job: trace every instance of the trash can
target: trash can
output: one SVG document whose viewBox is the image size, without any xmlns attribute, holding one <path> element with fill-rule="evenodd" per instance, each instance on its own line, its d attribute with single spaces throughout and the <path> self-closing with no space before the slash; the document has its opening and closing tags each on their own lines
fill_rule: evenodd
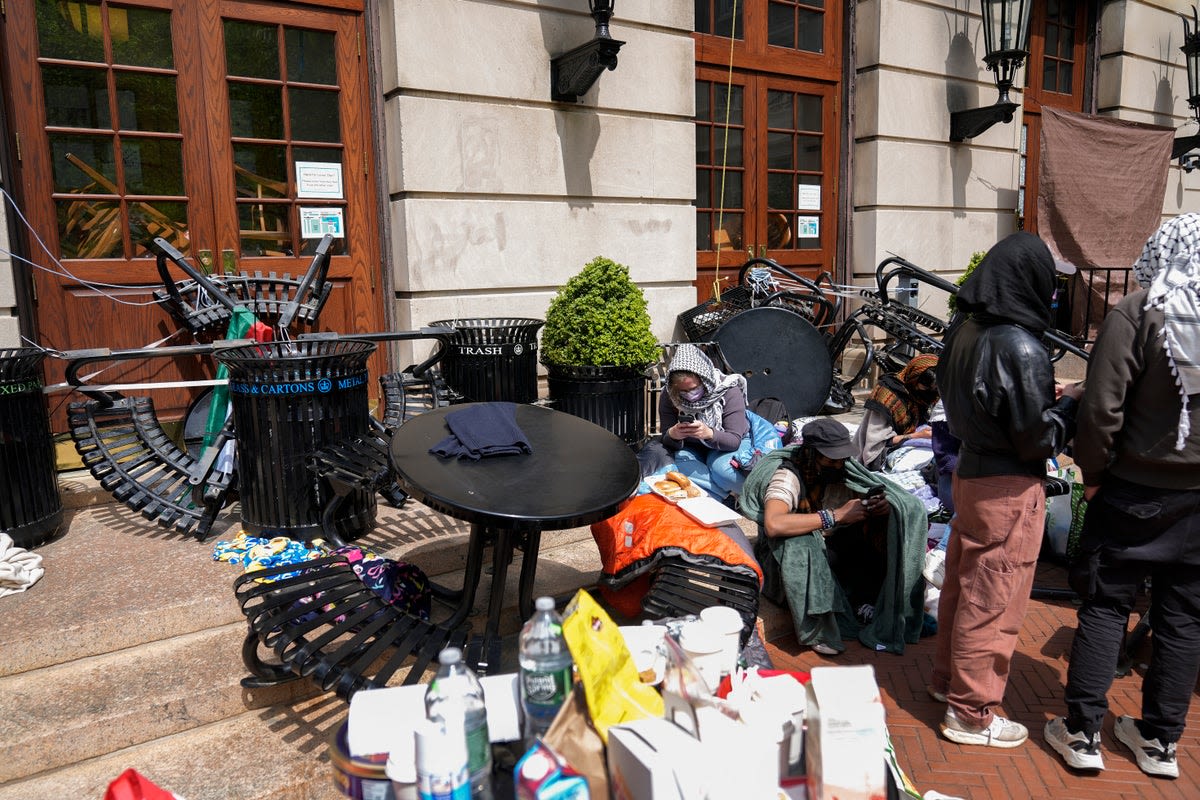
<svg viewBox="0 0 1200 800">
<path fill-rule="evenodd" d="M 430 325 L 456 328 L 442 363 L 443 376 L 450 389 L 462 397 L 462 402 L 484 402 L 499 401 L 530 403 L 538 400 L 537 371 L 537 332 L 544 324 L 544 320 L 523 318 L 470 318 L 435 321 Z"/>
<path fill-rule="evenodd" d="M 305 541 L 322 537 L 321 509 L 331 499 L 307 467 L 308 457 L 326 445 L 346 440 L 369 431 L 368 378 L 367 361 L 377 347 L 369 341 L 288 341 L 243 345 L 219 351 L 214 356 L 229 369 L 229 389 L 237 447 L 237 477 L 243 527 L 251 534 L 284 535 Z M 337 533 L 347 541 L 373 529 L 377 507 L 374 492 L 357 488 L 340 506 L 334 520 Z"/>
<path fill-rule="evenodd" d="M 8 534 L 16 546 L 29 549 L 45 542 L 56 533 L 62 522 L 63 510 L 57 482 L 55 451 L 44 394 L 40 367 L 46 352 L 36 348 L 0 349 L 0 533 Z"/>
</svg>

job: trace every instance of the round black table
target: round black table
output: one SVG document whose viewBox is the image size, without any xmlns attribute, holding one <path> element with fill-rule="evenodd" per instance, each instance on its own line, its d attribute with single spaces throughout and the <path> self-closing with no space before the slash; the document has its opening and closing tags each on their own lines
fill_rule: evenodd
<svg viewBox="0 0 1200 800">
<path fill-rule="evenodd" d="M 472 608 L 486 545 L 494 544 L 486 639 L 496 641 L 507 571 L 515 547 L 523 551 L 518 598 L 522 619 L 527 619 L 533 612 L 533 587 L 541 531 L 583 526 L 612 516 L 635 491 L 641 479 L 637 461 L 629 445 L 605 429 L 576 416 L 533 405 L 515 404 L 515 420 L 532 448 L 531 454 L 495 456 L 476 460 L 437 457 L 428 451 L 449 435 L 444 417 L 479 404 L 463 404 L 432 410 L 413 417 L 394 431 L 390 447 L 392 464 L 399 480 L 412 497 L 434 510 L 472 523 L 462 590 L 438 589 L 439 596 L 458 602 L 449 626 L 463 623 Z"/>
</svg>

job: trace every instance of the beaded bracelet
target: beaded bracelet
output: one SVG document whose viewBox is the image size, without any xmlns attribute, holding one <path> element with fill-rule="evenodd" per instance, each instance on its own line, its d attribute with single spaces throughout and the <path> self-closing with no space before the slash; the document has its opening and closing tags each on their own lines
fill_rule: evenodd
<svg viewBox="0 0 1200 800">
<path fill-rule="evenodd" d="M 821 530 L 827 530 L 832 529 L 835 525 L 835 518 L 833 512 L 827 509 L 819 509 L 817 513 L 821 521 Z"/>
</svg>

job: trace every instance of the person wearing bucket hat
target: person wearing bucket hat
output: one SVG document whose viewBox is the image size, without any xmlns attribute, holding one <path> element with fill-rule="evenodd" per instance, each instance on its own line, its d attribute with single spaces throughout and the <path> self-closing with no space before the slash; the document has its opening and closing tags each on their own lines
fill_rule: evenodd
<svg viewBox="0 0 1200 800">
<path fill-rule="evenodd" d="M 824 539 L 824 553 L 828 561 L 828 570 L 823 563 L 818 571 L 832 579 L 823 587 L 812 581 L 801 591 L 787 591 L 800 642 L 827 656 L 844 651 L 843 634 L 837 621 L 837 599 L 842 591 L 860 624 L 869 623 L 886 569 L 886 520 L 891 508 L 884 494 L 857 495 L 846 486 L 846 462 L 857 454 L 847 428 L 836 420 L 821 418 L 803 425 L 800 445 L 792 450 L 791 458 L 781 459 L 763 495 L 763 530 L 772 540 L 816 534 Z M 801 594 L 806 604 L 816 595 L 825 595 L 817 610 L 810 605 L 801 606 Z M 788 564 L 783 558 L 786 585 Z"/>
</svg>

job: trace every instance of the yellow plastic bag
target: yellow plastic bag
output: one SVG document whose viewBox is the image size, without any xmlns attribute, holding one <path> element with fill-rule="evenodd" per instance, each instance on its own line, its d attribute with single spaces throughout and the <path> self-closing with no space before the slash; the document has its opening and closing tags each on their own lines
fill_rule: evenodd
<svg viewBox="0 0 1200 800">
<path fill-rule="evenodd" d="M 654 687 L 642 682 L 631 654 L 617 625 L 586 591 L 580 590 L 566 607 L 562 629 L 583 687 L 593 725 L 606 744 L 610 726 L 638 719 L 663 716 L 663 699 Z"/>
</svg>

